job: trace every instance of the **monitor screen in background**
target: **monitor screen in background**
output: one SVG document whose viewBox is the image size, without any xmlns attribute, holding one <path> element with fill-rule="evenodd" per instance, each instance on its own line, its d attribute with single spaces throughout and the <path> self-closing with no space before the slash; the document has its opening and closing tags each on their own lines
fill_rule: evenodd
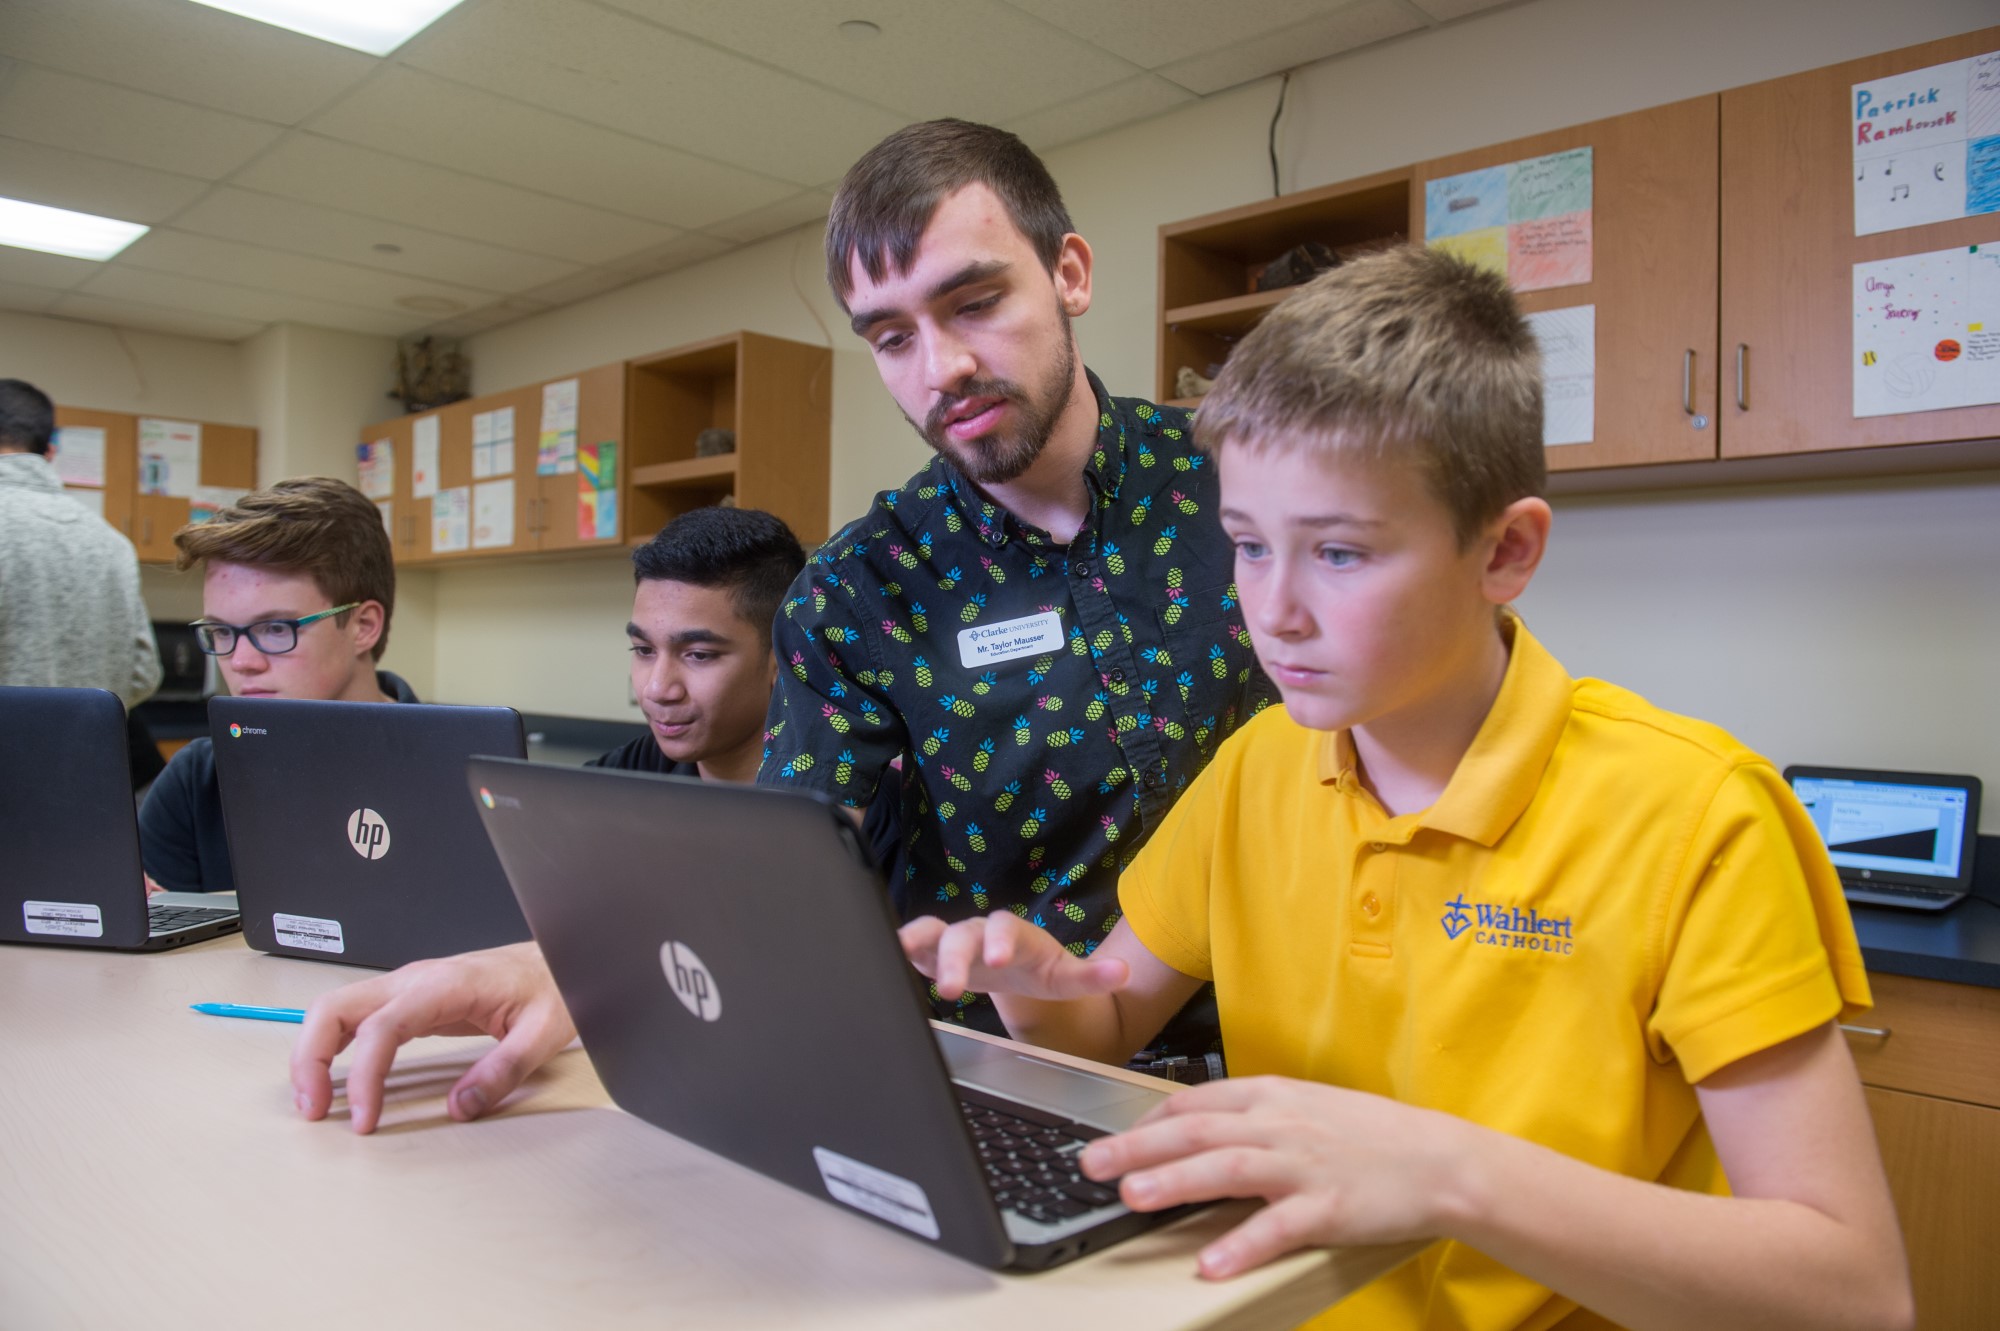
<svg viewBox="0 0 2000 1331">
<path fill-rule="evenodd" d="M 1800 776 L 1793 779 L 1793 790 L 1817 827 L 1836 868 L 1876 870 L 1953 879 L 1959 876 L 1965 836 L 1967 792 L 1960 788 L 1907 785 Z"/>
</svg>

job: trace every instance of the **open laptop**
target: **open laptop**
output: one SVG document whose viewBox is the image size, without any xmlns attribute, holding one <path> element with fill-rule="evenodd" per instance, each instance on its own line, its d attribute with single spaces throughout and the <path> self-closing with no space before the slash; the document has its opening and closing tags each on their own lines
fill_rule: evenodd
<svg viewBox="0 0 2000 1331">
<path fill-rule="evenodd" d="M 240 925 L 233 894 L 173 892 L 146 896 L 129 762 L 125 710 L 116 695 L 100 689 L 0 687 L 0 874 L 0 941 L 144 951 L 166 950 L 235 931 Z"/>
<path fill-rule="evenodd" d="M 474 753 L 521 757 L 526 751 L 520 717 L 512 708 L 216 697 L 208 707 L 225 828 L 247 942 L 265 953 L 381 968 L 524 940 L 530 933 L 473 809 L 461 797 L 465 759 Z"/>
<path fill-rule="evenodd" d="M 920 981 L 902 954 L 890 901 L 848 818 L 817 795 L 650 775 L 475 759 L 466 766 L 476 804 L 601 1080 L 617 1104 L 637 1117 L 807 1193 L 845 1205 L 980 1265 L 1029 1269 L 1051 1266 L 1105 1246 L 1176 1214 L 1138 1215 L 1076 1171 L 1074 1157 L 1086 1140 L 1131 1126 L 1168 1093 L 1071 1068 L 929 1024 Z"/>
<path fill-rule="evenodd" d="M 1970 893 L 1982 783 L 1975 777 L 1791 765 L 1783 773 L 1821 834 L 1847 897 L 1852 902 L 1930 910 L 1947 908 Z"/>
</svg>

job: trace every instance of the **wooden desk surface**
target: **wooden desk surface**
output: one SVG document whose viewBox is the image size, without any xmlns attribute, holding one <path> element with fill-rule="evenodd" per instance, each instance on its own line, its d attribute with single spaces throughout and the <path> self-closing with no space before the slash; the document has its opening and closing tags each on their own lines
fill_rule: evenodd
<svg viewBox="0 0 2000 1331">
<path fill-rule="evenodd" d="M 1288 1327 L 1400 1262 L 1422 1245 L 1302 1255 L 1229 1283 L 1205 1283 L 1192 1274 L 1196 1249 L 1242 1211 L 1209 1212 L 1041 1276 L 1002 1276 L 976 1268 L 727 1162 L 614 1109 L 581 1050 L 564 1052 L 492 1119 L 464 1126 L 445 1118 L 442 1094 L 487 1040 L 434 1038 L 406 1049 L 379 1133 L 357 1139 L 339 1117 L 308 1125 L 293 1110 L 285 1062 L 296 1026 L 200 1016 L 185 1005 L 205 1000 L 297 1007 L 363 971 L 254 953 L 236 936 L 156 956 L 17 946 L 0 946 L 0 1319 L 8 1328 L 285 1326 L 302 1330 L 363 1325 L 699 1327 L 1040 1331 L 1055 1327 Z"/>
</svg>

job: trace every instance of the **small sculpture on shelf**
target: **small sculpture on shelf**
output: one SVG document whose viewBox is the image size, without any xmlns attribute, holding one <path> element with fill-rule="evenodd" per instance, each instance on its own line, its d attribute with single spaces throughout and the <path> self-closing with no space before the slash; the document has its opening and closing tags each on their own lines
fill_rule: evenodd
<svg viewBox="0 0 2000 1331">
<path fill-rule="evenodd" d="M 457 351 L 455 345 L 441 345 L 427 336 L 398 346 L 395 386 L 388 395 L 401 401 L 408 413 L 425 411 L 469 397 L 470 367 L 468 359 Z"/>
<path fill-rule="evenodd" d="M 1196 371 L 1193 367 L 1184 365 L 1179 368 L 1175 379 L 1176 396 L 1181 399 L 1190 399 L 1202 397 L 1212 389 L 1215 375 L 1221 371 L 1219 366 L 1210 364 L 1206 376 Z"/>
<path fill-rule="evenodd" d="M 735 436 L 732 429 L 713 427 L 701 431 L 696 437 L 695 446 L 695 457 L 702 458 L 731 454 L 735 451 Z"/>
<path fill-rule="evenodd" d="M 1255 281 L 1255 291 L 1265 292 L 1303 284 L 1322 272 L 1338 266 L 1342 259 L 1327 244 L 1309 240 L 1296 245 L 1265 266 Z"/>
</svg>

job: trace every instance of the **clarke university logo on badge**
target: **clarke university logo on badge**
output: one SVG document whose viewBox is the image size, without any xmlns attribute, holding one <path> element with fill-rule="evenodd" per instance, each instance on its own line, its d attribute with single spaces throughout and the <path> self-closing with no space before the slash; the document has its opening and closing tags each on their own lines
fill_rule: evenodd
<svg viewBox="0 0 2000 1331">
<path fill-rule="evenodd" d="M 365 859 L 376 860 L 386 855 L 390 847 L 390 832 L 383 817 L 373 809 L 362 808 L 354 811 L 347 822 L 347 838 L 354 851 Z"/>
<path fill-rule="evenodd" d="M 663 970 L 677 998 L 689 1012 L 708 1022 L 719 1020 L 721 1005 L 719 990 L 707 968 L 691 948 L 677 941 L 669 940 L 661 945 L 660 954 Z"/>
<path fill-rule="evenodd" d="M 1558 956 L 1574 955 L 1575 947 L 1574 921 L 1572 916 L 1548 917 L 1532 907 L 1525 911 L 1517 907 L 1481 902 L 1468 902 L 1461 893 L 1449 902 L 1440 923 L 1448 939 L 1455 942 L 1470 932 L 1472 944 Z"/>
</svg>

